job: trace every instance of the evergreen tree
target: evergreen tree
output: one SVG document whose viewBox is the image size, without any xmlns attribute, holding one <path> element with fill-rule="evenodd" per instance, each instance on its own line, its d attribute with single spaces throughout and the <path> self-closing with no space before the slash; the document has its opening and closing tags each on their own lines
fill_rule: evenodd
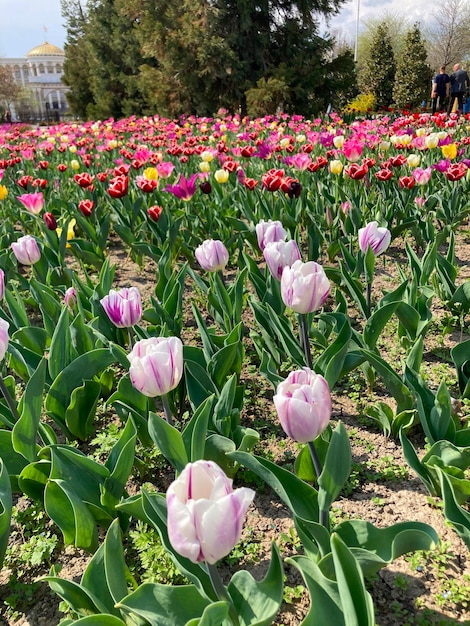
<svg viewBox="0 0 470 626">
<path fill-rule="evenodd" d="M 372 93 L 375 98 L 377 108 L 386 108 L 390 106 L 393 101 L 393 90 L 395 78 L 396 66 L 392 43 L 387 23 L 385 21 L 378 24 L 375 32 L 370 41 L 370 46 L 366 56 L 363 69 L 360 78 L 360 88 L 363 93 Z"/>
<path fill-rule="evenodd" d="M 395 78 L 395 83 L 393 91 L 394 101 L 398 107 L 412 109 L 420 107 L 422 102 L 428 100 L 430 96 L 432 75 L 431 69 L 427 61 L 427 51 L 418 24 L 414 24 L 412 28 L 406 33 L 402 50 L 397 62 Z"/>
</svg>

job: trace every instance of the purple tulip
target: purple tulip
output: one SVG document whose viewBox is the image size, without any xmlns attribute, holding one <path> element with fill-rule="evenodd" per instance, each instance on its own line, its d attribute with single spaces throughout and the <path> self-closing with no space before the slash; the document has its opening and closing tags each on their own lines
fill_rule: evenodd
<svg viewBox="0 0 470 626">
<path fill-rule="evenodd" d="M 299 260 L 293 263 L 291 267 L 285 267 L 282 274 L 281 281 L 281 295 L 285 304 L 294 311 L 301 314 L 309 313 L 321 308 L 329 293 L 330 289 L 330 284 L 322 266 L 312 261 L 304 263 Z"/>
<path fill-rule="evenodd" d="M 254 490 L 244 487 L 233 490 L 232 482 L 217 464 L 211 461 L 199 460 L 186 466 L 179 476 L 169 487 L 166 495 L 168 515 L 167 519 L 169 538 L 174 549 L 180 554 L 195 563 L 205 561 L 209 564 L 214 564 L 229 553 L 240 539 L 243 523 L 248 509 L 255 495 Z"/>
<path fill-rule="evenodd" d="M 332 406 L 330 392 L 327 381 L 320 375 L 316 374 L 307 367 L 290 373 L 285 381 L 281 382 L 278 386 L 273 400 L 283 429 L 288 436 L 295 441 L 302 443 L 311 442 L 326 429 L 331 416 Z"/>
<path fill-rule="evenodd" d="M 128 356 L 130 363 L 130 379 L 134 387 L 147 397 L 153 397 L 165 395 L 179 384 L 183 371 L 183 346 L 181 340 L 176 337 L 153 337 L 138 341 Z"/>
<path fill-rule="evenodd" d="M 142 314 L 142 304 L 139 290 L 135 287 L 119 289 L 118 291 L 110 290 L 109 294 L 100 300 L 101 303 L 109 318 L 116 327 L 120 328 L 131 327 L 141 320 Z"/>
<path fill-rule="evenodd" d="M 299 249 L 295 240 L 290 240 L 286 242 L 282 241 L 273 242 L 267 244 L 263 251 L 263 254 L 271 274 L 276 279 L 280 281 L 285 267 L 290 267 L 293 263 L 301 258 Z"/>
<path fill-rule="evenodd" d="M 7 351 L 9 342 L 9 333 L 8 335 L 9 324 L 8 322 L 0 318 L 0 360 L 3 360 Z"/>
<path fill-rule="evenodd" d="M 375 256 L 382 254 L 389 246 L 391 239 L 391 232 L 385 227 L 378 227 L 378 223 L 376 221 L 372 221 L 358 231 L 358 238 L 359 246 L 362 252 L 366 253 L 369 246 L 370 246 Z"/>
<path fill-rule="evenodd" d="M 229 259 L 229 254 L 224 244 L 219 240 L 214 240 L 210 239 L 205 241 L 195 249 L 195 256 L 200 266 L 207 271 L 214 271 L 223 270 L 227 264 Z"/>
<path fill-rule="evenodd" d="M 280 221 L 275 221 L 269 220 L 266 222 L 262 219 L 256 226 L 256 233 L 259 247 L 263 252 L 266 244 L 285 240 L 287 233 Z"/>
<path fill-rule="evenodd" d="M 35 238 L 29 235 L 21 236 L 16 242 L 11 242 L 11 247 L 18 262 L 24 265 L 31 265 L 37 262 L 41 257 L 41 252 Z"/>
</svg>

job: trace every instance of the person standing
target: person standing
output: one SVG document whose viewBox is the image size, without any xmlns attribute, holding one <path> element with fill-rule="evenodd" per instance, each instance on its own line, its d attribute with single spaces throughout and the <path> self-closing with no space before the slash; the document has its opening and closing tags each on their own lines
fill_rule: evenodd
<svg viewBox="0 0 470 626">
<path fill-rule="evenodd" d="M 458 110 L 462 113 L 463 107 L 463 99 L 470 87 L 470 80 L 466 71 L 462 69 L 459 63 L 458 63 L 453 66 L 453 72 L 450 77 L 450 95 L 448 109 L 449 115 L 452 111 L 456 99 L 458 103 Z"/>
<path fill-rule="evenodd" d="M 439 74 L 436 75 L 433 80 L 431 97 L 432 105 L 432 114 L 434 114 L 438 111 L 444 110 L 446 100 L 449 95 L 450 81 L 450 77 L 445 71 L 445 65 L 440 67 Z"/>
<path fill-rule="evenodd" d="M 4 119 L 5 123 L 10 124 L 11 122 L 11 114 L 9 109 L 6 109 L 4 116 Z"/>
</svg>

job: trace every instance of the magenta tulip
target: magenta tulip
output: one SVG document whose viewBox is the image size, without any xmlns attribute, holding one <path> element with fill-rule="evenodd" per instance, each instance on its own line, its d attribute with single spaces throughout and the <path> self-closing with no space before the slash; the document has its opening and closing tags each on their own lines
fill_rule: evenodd
<svg viewBox="0 0 470 626">
<path fill-rule="evenodd" d="M 246 513 L 255 495 L 254 490 L 244 487 L 233 490 L 232 482 L 218 465 L 211 461 L 199 460 L 186 466 L 179 476 L 167 490 L 168 532 L 171 544 L 178 553 L 195 563 L 204 561 L 210 564 L 214 564 L 229 553 L 239 541 Z"/>
<path fill-rule="evenodd" d="M 11 242 L 11 247 L 18 262 L 24 265 L 31 265 L 37 262 L 41 257 L 41 252 L 35 238 L 29 235 L 21 236 L 16 242 Z"/>
<path fill-rule="evenodd" d="M 131 327 L 141 320 L 142 314 L 142 304 L 139 290 L 135 287 L 119 289 L 119 291 L 111 290 L 108 295 L 101 299 L 100 301 L 109 318 L 116 327 L 120 328 Z"/>
<path fill-rule="evenodd" d="M 263 251 L 267 244 L 285 240 L 287 233 L 280 221 L 275 221 L 269 220 L 266 222 L 262 219 L 256 226 L 256 233 L 259 247 Z"/>
<path fill-rule="evenodd" d="M 311 261 L 304 263 L 299 260 L 293 263 L 291 267 L 285 267 L 282 274 L 281 281 L 281 295 L 285 304 L 294 311 L 301 314 L 309 313 L 321 308 L 329 293 L 330 289 L 330 283 L 321 265 Z"/>
<path fill-rule="evenodd" d="M 311 442 L 326 429 L 330 419 L 332 410 L 331 396 L 327 381 L 321 375 L 315 374 L 310 368 L 305 368 L 290 373 L 285 381 L 281 382 L 278 386 L 273 400 L 283 429 L 288 436 L 295 441 L 303 443 Z"/>
<path fill-rule="evenodd" d="M 301 258 L 299 249 L 295 240 L 290 240 L 286 242 L 282 241 L 273 242 L 267 244 L 263 251 L 263 254 L 270 272 L 274 278 L 280 281 L 285 267 L 290 267 L 293 263 Z"/>
<path fill-rule="evenodd" d="M 181 340 L 176 337 L 153 337 L 138 341 L 128 356 L 130 363 L 130 379 L 134 387 L 147 397 L 163 396 L 176 387 L 180 382 L 183 372 L 183 346 Z"/>
<path fill-rule="evenodd" d="M 9 333 L 8 335 L 9 323 L 5 320 L 0 318 L 0 360 L 3 360 L 7 351 L 9 342 Z"/>
<path fill-rule="evenodd" d="M 195 256 L 200 266 L 207 271 L 214 271 L 223 270 L 227 264 L 229 259 L 229 254 L 224 244 L 219 240 L 214 240 L 210 239 L 205 241 L 195 249 Z"/>
<path fill-rule="evenodd" d="M 366 253 L 369 246 L 370 246 L 375 256 L 382 254 L 389 246 L 391 239 L 391 232 L 385 227 L 378 227 L 378 223 L 376 221 L 372 221 L 358 231 L 358 241 L 361 252 Z"/>
</svg>

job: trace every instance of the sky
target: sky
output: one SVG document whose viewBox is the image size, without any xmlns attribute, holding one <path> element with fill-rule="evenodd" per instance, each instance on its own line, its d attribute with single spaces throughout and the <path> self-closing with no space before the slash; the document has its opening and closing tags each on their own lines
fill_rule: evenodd
<svg viewBox="0 0 470 626">
<path fill-rule="evenodd" d="M 60 10 L 60 0 L 0 0 L 0 57 L 23 57 L 34 47 L 46 41 L 63 49 L 66 36 L 66 32 L 62 25 L 63 21 Z"/>
<path fill-rule="evenodd" d="M 63 49 L 66 36 L 60 11 L 60 0 L 0 0 L 0 57 L 24 57 L 31 48 L 46 41 Z M 331 23 L 331 28 L 342 33 L 349 42 L 354 45 L 357 21 L 358 1 L 359 3 L 359 33 L 362 29 L 364 20 L 382 15 L 386 13 L 405 15 L 411 22 L 419 21 L 424 25 L 425 16 L 429 19 L 430 11 L 438 0 L 415 0 L 411 3 L 405 3 L 401 0 L 347 0 L 343 6 L 340 15 L 333 19 Z"/>
</svg>

